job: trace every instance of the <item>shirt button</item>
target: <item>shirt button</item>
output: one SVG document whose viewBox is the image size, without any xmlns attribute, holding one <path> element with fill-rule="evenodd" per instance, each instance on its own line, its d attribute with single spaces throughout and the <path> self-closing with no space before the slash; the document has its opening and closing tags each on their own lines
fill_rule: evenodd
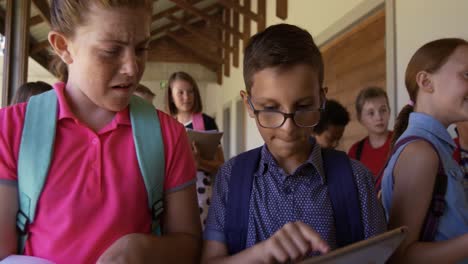
<svg viewBox="0 0 468 264">
<path fill-rule="evenodd" d="M 289 195 L 293 192 L 292 191 L 290 187 L 286 187 L 284 190 L 285 194 Z"/>
<path fill-rule="evenodd" d="M 98 144 L 98 139 L 96 138 L 95 137 L 92 141 L 93 146 L 94 145 Z"/>
</svg>

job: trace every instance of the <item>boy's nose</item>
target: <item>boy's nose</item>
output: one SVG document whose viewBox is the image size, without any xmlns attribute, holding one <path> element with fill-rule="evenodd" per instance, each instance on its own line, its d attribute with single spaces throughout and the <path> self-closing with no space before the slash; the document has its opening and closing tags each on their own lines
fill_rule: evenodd
<svg viewBox="0 0 468 264">
<path fill-rule="evenodd" d="M 293 131 L 293 130 L 298 128 L 294 121 L 292 117 L 290 118 L 286 118 L 285 122 L 284 123 L 281 127 L 283 129 L 287 131 Z"/>
<path fill-rule="evenodd" d="M 377 113 L 376 116 L 377 120 L 382 120 L 383 118 L 383 114 L 379 113 Z"/>
</svg>

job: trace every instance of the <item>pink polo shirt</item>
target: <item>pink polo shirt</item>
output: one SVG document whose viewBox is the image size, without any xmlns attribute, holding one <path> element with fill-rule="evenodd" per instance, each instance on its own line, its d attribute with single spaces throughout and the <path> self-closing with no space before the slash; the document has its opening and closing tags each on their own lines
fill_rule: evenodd
<svg viewBox="0 0 468 264">
<path fill-rule="evenodd" d="M 105 250 L 120 237 L 132 233 L 149 233 L 151 222 L 150 212 L 147 206 L 147 194 L 136 156 L 128 108 L 117 113 L 112 121 L 100 131 L 96 133 L 80 122 L 71 111 L 64 95 L 64 84 L 60 83 L 54 86 L 59 102 L 59 109 L 53 161 L 41 196 L 38 203 L 36 219 L 30 226 L 30 235 L 25 247 L 25 254 L 46 258 L 57 263 L 94 263 Z M 157 110 L 161 122 L 165 159 L 165 178 L 164 189 L 166 193 L 176 191 L 195 183 L 196 170 L 184 127 L 171 117 Z M 17 180 L 17 161 L 24 119 L 26 104 L 20 104 L 0 110 L 0 184 Z"/>
</svg>

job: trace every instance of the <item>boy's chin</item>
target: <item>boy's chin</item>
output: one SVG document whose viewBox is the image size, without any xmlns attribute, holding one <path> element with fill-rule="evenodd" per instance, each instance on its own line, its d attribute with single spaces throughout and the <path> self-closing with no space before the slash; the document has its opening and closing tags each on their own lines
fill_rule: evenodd
<svg viewBox="0 0 468 264">
<path fill-rule="evenodd" d="M 311 143 L 309 141 L 281 142 L 275 142 L 275 140 L 274 140 L 268 144 L 268 146 L 271 153 L 275 156 L 288 157 L 297 155 L 306 151 L 310 149 L 309 147 Z"/>
</svg>

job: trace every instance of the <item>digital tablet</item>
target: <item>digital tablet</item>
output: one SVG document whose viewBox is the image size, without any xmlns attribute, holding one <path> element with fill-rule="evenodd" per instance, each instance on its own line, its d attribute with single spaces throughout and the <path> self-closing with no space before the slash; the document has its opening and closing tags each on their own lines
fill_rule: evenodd
<svg viewBox="0 0 468 264">
<path fill-rule="evenodd" d="M 384 264 L 397 248 L 407 235 L 407 227 L 401 227 L 370 238 L 330 252 L 324 255 L 315 257 L 311 257 L 299 263 L 301 264 L 330 264 L 367 263 Z"/>
<path fill-rule="evenodd" d="M 219 132 L 215 130 L 202 131 L 198 131 L 190 129 L 187 129 L 187 133 L 190 142 L 195 142 L 199 153 L 202 158 L 206 160 L 214 160 L 216 152 L 220 143 L 220 140 L 224 132 Z"/>
<path fill-rule="evenodd" d="M 0 260 L 0 264 L 55 264 L 52 262 L 41 258 L 28 256 L 20 255 L 10 255 L 10 256 L 6 258 L 2 261 L 3 260 Z"/>
</svg>

